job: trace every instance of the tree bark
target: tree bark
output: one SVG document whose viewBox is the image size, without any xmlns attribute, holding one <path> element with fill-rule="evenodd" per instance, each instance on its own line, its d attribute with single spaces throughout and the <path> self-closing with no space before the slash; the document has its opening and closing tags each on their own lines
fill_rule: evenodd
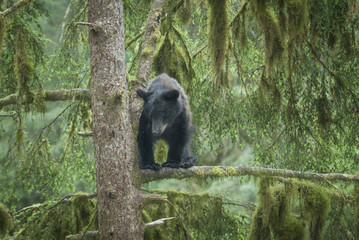
<svg viewBox="0 0 359 240">
<path fill-rule="evenodd" d="M 128 88 L 126 79 L 125 62 L 124 27 L 124 19 L 122 1 L 112 0 L 106 0 L 100 1 L 88 0 L 88 22 L 98 26 L 97 31 L 90 30 L 89 35 L 91 72 L 91 96 L 93 119 L 93 133 L 98 202 L 99 227 L 100 239 L 143 239 L 144 225 L 141 220 L 141 195 L 137 188 L 139 180 L 134 178 L 139 175 L 139 170 L 135 168 L 134 141 L 129 115 Z"/>
</svg>

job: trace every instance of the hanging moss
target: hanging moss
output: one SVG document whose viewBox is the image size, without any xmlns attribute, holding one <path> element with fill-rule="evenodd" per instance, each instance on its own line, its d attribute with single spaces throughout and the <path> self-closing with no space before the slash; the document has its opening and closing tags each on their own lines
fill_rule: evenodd
<svg viewBox="0 0 359 240">
<path fill-rule="evenodd" d="M 146 228 L 144 234 L 144 240 L 159 240 L 166 239 L 163 235 L 161 229 L 162 228 Z M 146 210 L 143 210 L 142 213 L 142 220 L 146 223 L 152 222 L 153 220 L 150 215 Z"/>
<path fill-rule="evenodd" d="M 247 46 L 247 41 L 246 20 L 245 10 L 242 10 L 242 12 L 239 12 L 235 17 L 231 23 L 231 27 L 232 35 L 235 41 L 239 41 L 239 46 L 242 50 L 243 49 Z"/>
<path fill-rule="evenodd" d="M 290 33 L 292 39 L 296 36 L 302 36 L 305 30 L 307 25 L 308 13 L 307 0 L 288 0 L 290 1 L 286 1 L 287 6 L 288 20 L 288 26 Z"/>
<path fill-rule="evenodd" d="M 269 226 L 269 221 L 270 213 L 274 199 L 269 187 L 270 185 L 269 180 L 265 178 L 260 179 L 258 194 L 258 204 L 255 212 L 251 220 L 250 233 L 248 237 L 249 240 L 258 240 L 262 239 L 267 240 L 273 239 L 272 238 Z"/>
<path fill-rule="evenodd" d="M 29 209 L 16 216 L 17 220 L 17 227 L 15 235 L 17 239 L 38 239 L 61 240 L 65 239 L 66 236 L 71 234 L 80 233 L 89 223 L 90 225 L 91 216 L 95 209 L 95 205 L 92 199 L 88 199 L 83 193 L 79 193 L 79 196 L 72 197 L 70 201 L 65 200 L 54 207 L 45 205 L 40 208 Z M 89 230 L 95 230 L 93 229 L 88 229 Z"/>
<path fill-rule="evenodd" d="M 359 0 L 348 0 L 348 19 L 349 21 L 353 21 L 357 16 L 359 5 Z"/>
<path fill-rule="evenodd" d="M 4 39 L 6 31 L 6 19 L 5 19 L 1 17 L 0 18 L 0 53 L 2 52 L 4 41 Z"/>
<path fill-rule="evenodd" d="M 316 106 L 318 117 L 318 121 L 319 127 L 320 127 L 325 130 L 326 130 L 329 128 L 331 121 L 331 112 L 330 110 L 328 101 L 326 97 L 325 96 L 316 100 Z"/>
<path fill-rule="evenodd" d="M 184 0 L 184 2 L 181 7 L 177 12 L 177 16 L 181 23 L 186 24 L 191 20 L 192 12 L 192 0 Z"/>
<path fill-rule="evenodd" d="M 168 147 L 164 140 L 160 140 L 156 142 L 154 149 L 154 154 L 155 162 L 158 163 L 164 163 L 166 160 L 168 151 Z"/>
<path fill-rule="evenodd" d="M 79 106 L 80 116 L 82 127 L 84 131 L 91 131 L 92 129 L 92 114 L 90 104 L 89 102 L 82 102 Z"/>
<path fill-rule="evenodd" d="M 308 222 L 310 239 L 314 240 L 318 240 L 322 239 L 323 229 L 326 217 L 330 211 L 330 199 L 324 188 L 311 183 L 307 183 L 301 186 L 299 193 L 301 199 L 303 203 L 303 210 L 306 215 L 306 219 Z"/>
<path fill-rule="evenodd" d="M 166 195 L 168 200 L 171 204 L 161 203 L 155 203 L 147 205 L 144 209 L 148 214 L 152 220 L 168 217 L 175 217 L 175 219 L 167 221 L 160 229 L 161 233 L 165 238 L 155 238 L 158 239 L 172 239 L 176 240 L 189 239 L 208 239 L 208 237 L 215 239 L 236 239 L 243 228 L 242 224 L 237 217 L 233 215 L 223 208 L 222 199 L 218 197 L 211 196 L 207 194 L 190 194 L 171 191 L 160 191 L 160 195 Z"/>
<path fill-rule="evenodd" d="M 359 236 L 359 183 L 355 183 L 354 186 L 353 196 L 354 198 L 354 218 L 355 222 L 356 236 Z"/>
<path fill-rule="evenodd" d="M 282 62 L 282 57 L 284 50 L 284 36 L 282 36 L 278 21 L 271 7 L 267 6 L 266 1 L 261 0 L 257 0 L 252 2 L 251 7 L 252 5 L 252 11 L 259 25 L 264 37 L 264 44 L 265 62 L 267 74 L 268 75 L 270 74 L 274 66 Z"/>
<path fill-rule="evenodd" d="M 216 84 L 217 88 L 221 86 L 228 86 L 228 82 L 225 77 L 224 71 L 225 57 L 227 52 L 228 46 L 228 27 L 227 6 L 227 1 L 208 0 L 209 9 L 208 20 L 209 18 L 208 27 L 208 43 L 209 49 L 212 59 L 212 65 L 215 73 L 216 79 Z"/>
<path fill-rule="evenodd" d="M 17 24 L 16 32 L 15 45 L 15 56 L 14 61 L 15 71 L 18 82 L 18 93 L 19 95 L 18 100 L 20 104 L 26 104 L 25 109 L 28 113 L 29 109 L 29 104 L 33 99 L 33 95 L 30 91 L 30 86 L 29 88 L 30 81 L 33 75 L 34 70 L 33 65 L 31 58 L 27 55 L 26 51 L 25 42 L 25 38 L 23 30 L 21 25 Z"/>
<path fill-rule="evenodd" d="M 171 28 L 170 32 L 168 32 L 161 42 L 159 48 L 156 52 L 154 58 L 152 66 L 156 73 L 157 74 L 164 72 L 177 79 L 182 86 L 190 90 L 192 85 L 192 79 L 194 75 L 194 72 L 189 54 L 185 54 L 188 52 L 184 43 L 180 41 L 178 42 L 171 38 L 179 37 L 178 36 L 176 29 Z"/>
<path fill-rule="evenodd" d="M 354 26 L 351 33 L 349 30 L 347 30 L 341 34 L 340 44 L 340 48 L 344 50 L 345 56 L 348 60 L 349 59 L 354 56 L 355 56 L 356 51 L 355 48 L 355 39 Z"/>
<path fill-rule="evenodd" d="M 17 154 L 22 155 L 22 147 L 23 147 L 26 134 L 24 130 L 23 121 L 20 119 L 17 125 L 17 128 L 15 134 L 15 138 L 16 150 Z"/>
<path fill-rule="evenodd" d="M 281 185 L 277 186 L 273 191 L 275 198 L 275 203 L 273 207 L 273 212 L 272 217 L 270 222 L 273 233 L 274 239 L 283 240 L 303 240 L 305 235 L 305 231 L 304 224 L 301 220 L 294 216 L 290 208 L 291 198 L 294 194 L 294 185 L 290 184 L 286 184 L 285 186 Z"/>
<path fill-rule="evenodd" d="M 44 89 L 41 89 L 33 95 L 33 103 L 35 106 L 37 111 L 44 114 L 46 109 L 46 105 L 45 100 L 46 94 Z"/>
<path fill-rule="evenodd" d="M 0 237 L 5 235 L 9 233 L 9 232 L 13 230 L 14 226 L 13 219 L 10 213 L 1 202 L 0 205 Z"/>
</svg>

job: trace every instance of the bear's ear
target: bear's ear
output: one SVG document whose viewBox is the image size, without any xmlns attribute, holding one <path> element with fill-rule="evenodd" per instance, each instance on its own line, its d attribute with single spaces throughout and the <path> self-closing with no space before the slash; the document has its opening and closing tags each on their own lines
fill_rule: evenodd
<svg viewBox="0 0 359 240">
<path fill-rule="evenodd" d="M 137 88 L 136 91 L 136 92 L 140 98 L 141 97 L 145 102 L 147 99 L 147 97 L 148 93 L 145 89 L 141 88 Z"/>
<path fill-rule="evenodd" d="M 179 91 L 175 89 L 171 90 L 169 90 L 169 91 L 165 93 L 165 98 L 168 100 L 177 100 L 179 96 Z"/>
</svg>

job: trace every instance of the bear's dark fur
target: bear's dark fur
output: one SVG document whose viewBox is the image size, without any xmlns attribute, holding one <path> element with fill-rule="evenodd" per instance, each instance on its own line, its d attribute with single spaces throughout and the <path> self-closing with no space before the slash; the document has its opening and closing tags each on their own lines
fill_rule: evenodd
<svg viewBox="0 0 359 240">
<path fill-rule="evenodd" d="M 163 167 L 180 168 L 178 167 L 187 168 L 192 167 L 194 162 L 198 159 L 190 155 L 189 146 L 190 136 L 194 129 L 192 124 L 190 108 L 187 97 L 182 88 L 175 79 L 171 78 L 163 72 L 162 74 L 151 80 L 146 90 L 142 88 L 138 88 L 136 92 L 144 101 L 143 110 L 140 118 L 139 131 L 137 138 L 140 168 L 158 170 Z M 153 150 L 154 144 L 159 139 L 165 140 L 169 147 L 167 161 L 161 165 L 154 162 L 154 154 Z"/>
</svg>

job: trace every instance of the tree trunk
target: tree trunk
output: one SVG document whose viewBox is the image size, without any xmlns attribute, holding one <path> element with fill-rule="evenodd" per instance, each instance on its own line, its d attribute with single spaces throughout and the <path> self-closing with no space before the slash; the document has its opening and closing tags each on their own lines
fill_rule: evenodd
<svg viewBox="0 0 359 240">
<path fill-rule="evenodd" d="M 100 1 L 88 0 L 88 17 L 90 25 L 89 39 L 90 49 L 91 77 L 91 94 L 93 121 L 93 130 L 94 152 L 96 168 L 99 224 L 100 239 L 143 239 L 144 226 L 141 220 L 141 196 L 137 187 L 140 180 L 134 177 L 139 175 L 139 170 L 135 167 L 134 146 L 134 140 L 129 116 L 128 89 L 126 78 L 125 63 L 124 28 L 124 19 L 122 1 L 114 0 L 106 0 Z"/>
</svg>

